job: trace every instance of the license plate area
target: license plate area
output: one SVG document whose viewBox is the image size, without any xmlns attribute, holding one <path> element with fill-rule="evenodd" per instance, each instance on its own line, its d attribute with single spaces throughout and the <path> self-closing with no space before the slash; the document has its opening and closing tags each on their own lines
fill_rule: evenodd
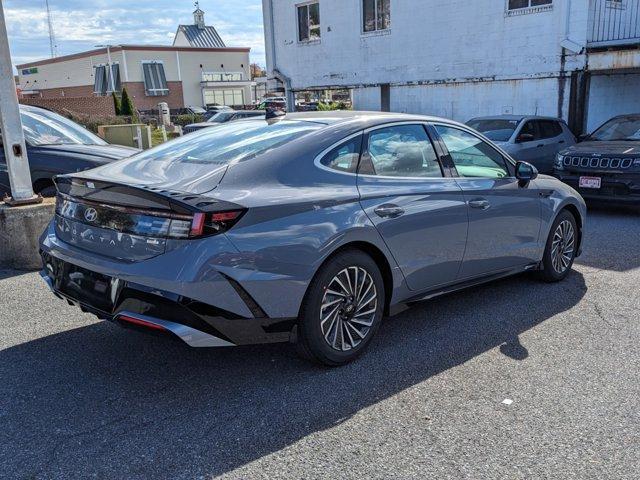
<svg viewBox="0 0 640 480">
<path fill-rule="evenodd" d="M 589 189 L 601 189 L 601 178 L 599 177 L 581 176 L 579 179 L 579 187 Z"/>
<path fill-rule="evenodd" d="M 83 304 L 107 313 L 111 313 L 114 308 L 114 303 L 118 295 L 121 282 L 109 276 L 90 271 L 74 265 L 64 262 L 60 262 L 56 270 L 54 284 L 57 290 L 66 296 Z"/>
</svg>

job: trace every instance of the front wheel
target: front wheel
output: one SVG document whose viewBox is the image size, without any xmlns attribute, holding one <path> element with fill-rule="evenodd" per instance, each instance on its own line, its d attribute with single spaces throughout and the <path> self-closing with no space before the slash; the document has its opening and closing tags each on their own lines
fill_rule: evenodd
<svg viewBox="0 0 640 480">
<path fill-rule="evenodd" d="M 298 351 L 304 357 L 329 366 L 337 366 L 350 362 L 362 353 L 374 336 L 382 320 L 385 302 L 384 283 L 379 269 L 371 257 L 358 250 L 349 250 L 338 254 L 321 267 L 310 285 L 302 305 L 298 328 Z"/>
<path fill-rule="evenodd" d="M 569 274 L 576 256 L 578 245 L 578 231 L 575 217 L 569 212 L 563 209 L 557 217 L 553 224 L 547 241 L 543 258 L 543 269 L 540 273 L 541 279 L 548 282 L 557 282 L 562 280 Z"/>
</svg>

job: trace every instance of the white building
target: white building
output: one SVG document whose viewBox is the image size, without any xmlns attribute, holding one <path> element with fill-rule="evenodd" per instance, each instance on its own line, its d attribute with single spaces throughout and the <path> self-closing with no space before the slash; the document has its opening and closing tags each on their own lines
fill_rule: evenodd
<svg viewBox="0 0 640 480">
<path fill-rule="evenodd" d="M 464 121 L 474 116 L 506 113 L 563 116 L 576 131 L 590 130 L 614 114 L 640 112 L 640 0 L 448 0 L 263 0 L 268 72 L 285 88 L 291 91 L 315 89 L 352 88 L 355 109 L 380 110 L 438 115 Z"/>
<path fill-rule="evenodd" d="M 178 25 L 173 45 L 113 45 L 92 50 L 28 63 L 16 66 L 23 96 L 39 98 L 109 96 L 113 91 L 120 92 L 124 86 L 139 110 L 155 109 L 159 102 L 165 102 L 175 109 L 187 106 L 202 106 L 206 104 L 237 105 L 252 104 L 254 84 L 251 80 L 249 48 L 226 46 L 213 26 L 204 25 L 204 11 L 197 8 L 194 12 L 194 25 Z"/>
</svg>

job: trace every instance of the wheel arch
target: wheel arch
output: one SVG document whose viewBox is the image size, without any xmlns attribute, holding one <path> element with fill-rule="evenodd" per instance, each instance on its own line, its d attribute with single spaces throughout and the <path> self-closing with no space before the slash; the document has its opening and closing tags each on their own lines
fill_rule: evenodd
<svg viewBox="0 0 640 480">
<path fill-rule="evenodd" d="M 358 250 L 370 256 L 374 261 L 380 270 L 383 280 L 385 292 L 385 305 L 384 314 L 388 315 L 394 288 L 394 279 L 392 267 L 385 253 L 377 246 L 371 242 L 360 240 L 354 240 L 342 244 L 325 257 L 314 273 L 314 278 L 322 268 L 326 264 L 337 255 L 345 251 L 352 250 Z"/>
</svg>

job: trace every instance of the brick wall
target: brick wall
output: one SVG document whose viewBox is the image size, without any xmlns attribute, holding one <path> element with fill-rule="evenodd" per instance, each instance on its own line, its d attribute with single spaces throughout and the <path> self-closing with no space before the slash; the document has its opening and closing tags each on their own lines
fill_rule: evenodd
<svg viewBox="0 0 640 480">
<path fill-rule="evenodd" d="M 94 96 L 93 91 L 93 85 L 87 85 L 85 86 L 79 86 L 59 88 L 42 89 L 36 94 L 26 94 L 25 98 L 48 98 L 71 97 L 77 98 L 78 97 L 89 97 Z"/>
<path fill-rule="evenodd" d="M 63 97 L 24 98 L 19 99 L 19 103 L 41 107 L 63 114 L 68 111 L 76 113 L 90 115 L 111 116 L 115 115 L 115 109 L 113 100 L 111 96 L 99 97 L 92 96 L 76 97 L 70 97 L 67 96 Z"/>
<path fill-rule="evenodd" d="M 174 82 L 168 81 L 169 94 L 165 96 L 145 96 L 144 82 L 124 82 L 123 84 L 137 109 L 144 110 L 156 109 L 159 102 L 167 102 L 170 109 L 184 108 L 182 82 Z"/>
</svg>

